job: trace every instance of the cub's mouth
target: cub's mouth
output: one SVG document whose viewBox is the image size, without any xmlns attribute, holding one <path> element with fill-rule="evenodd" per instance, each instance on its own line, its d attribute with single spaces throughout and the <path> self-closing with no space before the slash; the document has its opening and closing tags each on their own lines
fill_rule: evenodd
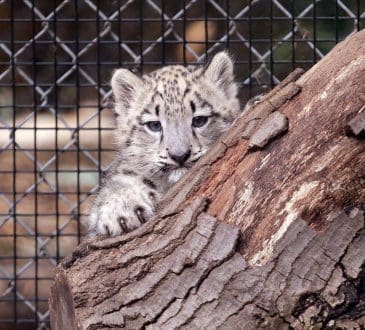
<svg viewBox="0 0 365 330">
<path fill-rule="evenodd" d="M 186 167 L 178 167 L 178 168 L 170 170 L 168 176 L 168 180 L 170 183 L 174 183 L 178 181 L 189 169 Z"/>
<path fill-rule="evenodd" d="M 164 164 L 160 169 L 161 171 L 166 173 L 169 172 L 179 170 L 187 170 L 191 168 L 198 159 L 193 161 L 192 161 L 182 164 L 184 165 L 172 164 Z"/>
<path fill-rule="evenodd" d="M 168 181 L 171 183 L 177 182 L 191 167 L 202 157 L 198 157 L 183 164 L 184 165 L 172 164 L 163 164 L 163 166 L 159 170 L 163 173 L 168 177 Z"/>
</svg>

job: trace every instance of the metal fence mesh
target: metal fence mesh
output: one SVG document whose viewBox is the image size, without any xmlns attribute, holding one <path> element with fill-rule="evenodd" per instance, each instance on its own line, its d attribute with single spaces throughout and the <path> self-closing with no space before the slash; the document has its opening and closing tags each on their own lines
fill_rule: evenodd
<svg viewBox="0 0 365 330">
<path fill-rule="evenodd" d="M 97 190 L 101 174 L 108 169 L 113 153 L 111 133 L 113 126 L 111 107 L 109 79 L 114 68 L 122 66 L 144 73 L 166 64 L 205 63 L 217 50 L 228 48 L 236 61 L 236 76 L 241 85 L 242 104 L 255 94 L 267 91 L 296 67 L 308 68 L 324 56 L 337 42 L 365 26 L 365 1 L 356 0 L 253 0 L 249 1 L 221 0 L 193 0 L 189 1 L 139 0 L 102 1 L 94 0 L 0 0 L 0 329 L 19 328 L 49 328 L 47 299 L 54 266 L 79 243 L 84 231 L 80 223 L 87 216 L 89 196 Z"/>
</svg>

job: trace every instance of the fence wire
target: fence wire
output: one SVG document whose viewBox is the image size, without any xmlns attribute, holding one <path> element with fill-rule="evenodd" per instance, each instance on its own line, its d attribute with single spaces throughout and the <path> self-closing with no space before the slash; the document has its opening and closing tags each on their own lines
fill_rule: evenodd
<svg viewBox="0 0 365 330">
<path fill-rule="evenodd" d="M 63 256 L 70 254 L 84 234 L 81 222 L 87 217 L 89 197 L 97 190 L 101 175 L 107 170 L 113 155 L 111 96 L 109 81 L 113 69 L 123 66 L 141 73 L 146 73 L 162 65 L 205 63 L 217 50 L 228 49 L 236 61 L 236 78 L 241 86 L 240 98 L 243 104 L 252 96 L 269 90 L 296 67 L 309 68 L 350 33 L 360 30 L 365 24 L 365 2 L 358 0 L 253 0 L 249 1 L 221 0 L 193 0 L 189 1 L 139 0 L 99 1 L 95 0 L 1 0 L 0 5 L 0 329 L 19 328 L 49 328 L 48 294 L 54 268 Z"/>
</svg>

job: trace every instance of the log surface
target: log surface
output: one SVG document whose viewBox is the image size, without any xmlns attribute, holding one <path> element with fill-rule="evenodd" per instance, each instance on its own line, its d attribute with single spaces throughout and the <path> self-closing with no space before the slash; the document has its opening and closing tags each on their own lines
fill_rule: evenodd
<svg viewBox="0 0 365 330">
<path fill-rule="evenodd" d="M 218 329 L 272 329 L 340 328 L 351 329 L 365 325 L 365 233 L 364 220 L 365 200 L 365 144 L 363 133 L 363 115 L 365 99 L 365 30 L 353 35 L 335 47 L 325 58 L 306 73 L 296 70 L 249 111 L 245 113 L 211 150 L 167 195 L 162 203 L 157 217 L 132 233 L 114 238 L 85 240 L 73 254 L 57 267 L 50 298 L 51 320 L 53 329 L 91 329 L 121 327 L 132 329 Z"/>
</svg>

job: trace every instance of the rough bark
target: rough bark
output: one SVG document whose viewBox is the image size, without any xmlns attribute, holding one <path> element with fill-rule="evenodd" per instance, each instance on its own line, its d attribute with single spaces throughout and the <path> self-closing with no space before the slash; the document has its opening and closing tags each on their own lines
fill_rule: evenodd
<svg viewBox="0 0 365 330">
<path fill-rule="evenodd" d="M 256 329 L 359 328 L 365 325 L 365 230 L 364 223 L 365 197 L 365 145 L 364 141 L 365 85 L 365 30 L 341 42 L 324 59 L 303 75 L 298 69 L 234 124 L 192 171 L 170 191 L 162 203 L 158 216 L 136 231 L 120 237 L 88 240 L 79 246 L 73 254 L 57 267 L 50 298 L 51 320 L 54 329 L 90 329 L 114 327 L 158 329 Z"/>
</svg>

